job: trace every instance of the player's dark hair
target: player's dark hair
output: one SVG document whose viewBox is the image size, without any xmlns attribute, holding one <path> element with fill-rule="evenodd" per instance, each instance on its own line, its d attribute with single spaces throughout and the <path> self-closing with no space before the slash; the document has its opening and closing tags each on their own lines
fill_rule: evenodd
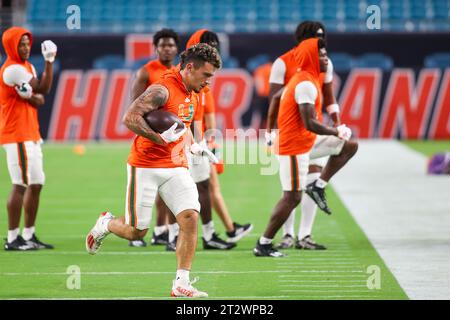
<svg viewBox="0 0 450 320">
<path fill-rule="evenodd" d="M 200 39 L 200 43 L 204 43 L 209 44 L 209 45 L 214 47 L 218 50 L 220 50 L 220 44 L 219 39 L 217 34 L 211 31 L 207 30 L 201 35 Z"/>
<path fill-rule="evenodd" d="M 325 40 L 321 39 L 318 39 L 318 48 L 319 50 L 323 48 L 326 48 L 326 44 Z"/>
<path fill-rule="evenodd" d="M 317 37 L 317 31 L 322 28 L 323 34 L 323 38 L 326 42 L 326 32 L 325 27 L 321 22 L 317 21 L 302 21 L 297 27 L 295 33 L 295 40 L 299 43 L 300 43 L 304 40 L 311 38 Z"/>
<path fill-rule="evenodd" d="M 155 33 L 153 37 L 153 43 L 156 47 L 157 46 L 160 39 L 165 38 L 173 38 L 178 48 L 179 43 L 179 39 L 178 35 L 174 30 L 170 29 L 162 29 Z"/>
<path fill-rule="evenodd" d="M 205 43 L 199 43 L 199 44 L 192 46 L 181 53 L 180 58 L 180 68 L 182 71 L 189 62 L 193 62 L 195 68 L 199 68 L 201 66 L 206 62 L 211 64 L 218 69 L 221 67 L 221 60 L 219 52 L 211 46 Z"/>
</svg>

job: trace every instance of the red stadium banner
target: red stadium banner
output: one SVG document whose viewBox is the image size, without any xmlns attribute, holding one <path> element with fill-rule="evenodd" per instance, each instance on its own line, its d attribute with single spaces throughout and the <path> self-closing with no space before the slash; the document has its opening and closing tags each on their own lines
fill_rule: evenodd
<svg viewBox="0 0 450 320">
<path fill-rule="evenodd" d="M 58 141 L 75 140 L 89 140 L 94 138 L 96 129 L 96 125 L 101 106 L 104 89 L 107 77 L 107 72 L 103 70 L 93 70 L 85 72 L 78 70 L 66 70 L 61 73 L 58 84 L 54 101 L 53 110 L 47 139 Z"/>
<path fill-rule="evenodd" d="M 415 85 L 414 76 L 414 71 L 410 69 L 395 69 L 392 73 L 390 79 L 382 110 L 382 114 L 379 125 L 379 137 L 386 138 L 395 138 L 399 132 L 402 138 L 415 139 L 421 139 L 425 137 L 426 125 L 433 106 L 433 101 L 436 95 L 440 73 L 439 69 L 423 69 L 420 73 L 417 85 Z"/>
<path fill-rule="evenodd" d="M 430 132 L 428 138 L 433 139 L 450 139 L 450 69 L 447 69 L 444 75 L 439 92 L 439 95 L 437 99 L 435 112 L 434 112 L 431 124 Z"/>
<path fill-rule="evenodd" d="M 105 102 L 104 115 L 101 125 L 100 138 L 104 140 L 125 140 L 133 138 L 134 134 L 123 125 L 121 121 L 126 108 L 130 102 L 130 91 L 132 75 L 132 71 L 122 70 L 112 71 L 114 72 L 110 75 L 108 94 Z"/>
<path fill-rule="evenodd" d="M 336 75 L 335 90 L 342 88 L 338 99 L 342 113 L 342 122 L 351 127 L 358 138 L 450 139 L 450 68 L 443 73 L 437 69 L 421 69 L 418 73 L 411 69 L 395 69 L 390 73 L 375 69 L 353 69 L 346 78 Z M 79 140 L 129 140 L 134 136 L 121 122 L 124 113 L 130 102 L 129 98 L 132 72 L 127 70 L 118 70 L 109 72 L 105 70 L 65 70 L 60 75 L 56 90 L 47 138 L 56 141 Z M 251 109 L 254 90 L 253 78 L 246 69 L 225 69 L 217 73 L 211 86 L 216 105 L 217 124 L 222 129 L 243 129 L 242 115 Z"/>
<path fill-rule="evenodd" d="M 377 69 L 356 69 L 352 71 L 347 79 L 340 98 L 341 114 L 341 121 L 351 128 L 354 134 L 360 138 L 368 138 L 373 137 L 376 125 L 376 119 L 382 76 L 382 72 Z"/>
<path fill-rule="evenodd" d="M 211 87 L 216 105 L 216 114 L 218 126 L 224 130 L 227 129 L 234 129 L 242 127 L 241 120 L 241 116 L 250 106 L 254 86 L 253 79 L 246 69 L 225 69 L 218 72 L 214 79 Z"/>
</svg>

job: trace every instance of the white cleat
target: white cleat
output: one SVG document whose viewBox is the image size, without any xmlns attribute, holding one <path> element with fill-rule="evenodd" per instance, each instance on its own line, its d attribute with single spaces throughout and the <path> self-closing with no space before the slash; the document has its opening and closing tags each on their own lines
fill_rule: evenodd
<svg viewBox="0 0 450 320">
<path fill-rule="evenodd" d="M 102 244 L 103 239 L 110 233 L 107 229 L 107 223 L 115 217 L 109 212 L 103 212 L 97 220 L 95 225 L 86 237 L 86 249 L 89 254 L 96 254 Z"/>
<path fill-rule="evenodd" d="M 178 297 L 197 298 L 205 298 L 209 295 L 205 292 L 200 291 L 191 285 L 198 281 L 198 277 L 193 280 L 190 283 L 184 284 L 180 281 L 177 283 L 178 282 L 174 279 L 171 293 L 171 297 Z"/>
<path fill-rule="evenodd" d="M 243 237 L 247 236 L 251 232 L 253 228 L 253 224 L 248 224 L 242 225 L 235 223 L 233 223 L 234 227 L 235 227 L 234 231 L 226 233 L 228 237 L 227 242 L 230 243 L 235 243 L 242 239 Z"/>
</svg>

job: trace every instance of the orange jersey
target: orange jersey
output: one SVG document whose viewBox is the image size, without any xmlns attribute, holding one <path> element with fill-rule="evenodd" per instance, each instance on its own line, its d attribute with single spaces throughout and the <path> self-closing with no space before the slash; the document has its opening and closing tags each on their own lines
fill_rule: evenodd
<svg viewBox="0 0 450 320">
<path fill-rule="evenodd" d="M 287 84 L 282 95 L 280 102 L 280 106 L 278 118 L 278 124 L 279 132 L 278 145 L 275 149 L 279 155 L 293 155 L 302 154 L 310 151 L 314 144 L 316 134 L 306 129 L 303 122 L 295 95 L 297 85 L 304 81 L 312 82 L 317 91 L 317 96 L 315 102 L 316 113 L 318 114 L 321 109 L 322 101 L 321 88 L 319 78 L 320 73 L 319 58 L 317 39 L 311 39 L 303 41 L 300 45 L 302 47 L 302 71 L 294 75 Z"/>
<path fill-rule="evenodd" d="M 278 58 L 284 61 L 286 67 L 284 79 L 284 84 L 286 85 L 289 81 L 296 73 L 300 71 L 300 69 L 298 65 L 298 61 L 296 59 L 296 51 L 298 48 L 298 46 L 290 50 Z"/>
<path fill-rule="evenodd" d="M 159 145 L 144 137 L 140 136 L 135 137 L 128 160 L 129 164 L 136 167 L 151 168 L 163 168 L 188 167 L 186 156 L 184 150 L 186 135 L 175 142 L 164 145 Z M 194 92 L 188 92 L 183 84 L 181 74 L 177 69 L 164 74 L 162 78 L 155 83 L 163 86 L 167 88 L 169 92 L 168 102 L 160 108 L 175 114 L 183 121 L 188 129 L 194 117 L 195 111 L 198 106 L 198 95 Z"/>
<path fill-rule="evenodd" d="M 298 46 L 290 50 L 278 58 L 284 61 L 286 67 L 284 81 L 285 86 L 293 76 L 297 73 L 301 71 L 301 67 L 299 65 L 299 55 L 301 54 L 300 49 L 300 43 Z M 323 85 L 326 73 L 322 72 L 321 74 L 320 72 L 320 86 L 322 87 Z"/>
<path fill-rule="evenodd" d="M 0 144 L 15 143 L 27 141 L 37 141 L 41 139 L 39 128 L 38 116 L 37 109 L 27 101 L 21 98 L 17 93 L 13 87 L 6 84 L 3 79 L 5 69 L 10 66 L 15 65 L 22 66 L 35 78 L 34 69 L 30 63 L 21 59 L 18 53 L 18 47 L 21 37 L 26 33 L 29 37 L 31 46 L 32 38 L 31 33 L 26 29 L 18 27 L 12 27 L 4 32 L 2 39 L 3 46 L 8 57 L 0 69 Z"/>
<path fill-rule="evenodd" d="M 202 131 L 202 136 L 206 130 L 204 118 L 204 114 L 215 113 L 215 105 L 213 96 L 211 91 L 209 87 L 204 87 L 199 94 L 199 105 L 194 118 L 195 121 L 201 121 Z M 208 29 L 201 29 L 193 33 L 189 39 L 186 45 L 186 49 L 187 49 L 196 44 L 200 43 L 200 39 L 203 34 Z"/>
<path fill-rule="evenodd" d="M 202 137 L 206 130 L 205 119 L 205 114 L 215 113 L 215 105 L 213 96 L 211 91 L 208 87 L 204 87 L 200 92 L 198 95 L 199 97 L 199 105 L 197 109 L 194 117 L 194 121 L 199 122 L 201 122 L 202 130 Z"/>
<path fill-rule="evenodd" d="M 192 46 L 197 44 L 200 43 L 201 37 L 206 31 L 209 31 L 206 29 L 200 29 L 191 35 L 191 36 L 188 40 L 186 45 L 186 49 L 188 49 Z"/>
<path fill-rule="evenodd" d="M 156 60 L 152 60 L 145 64 L 144 67 L 147 71 L 148 75 L 147 87 L 154 83 L 155 83 L 161 79 L 162 75 L 168 71 L 173 70 L 175 70 L 175 66 L 170 66 L 172 67 L 168 68 L 157 59 Z"/>
<path fill-rule="evenodd" d="M 268 97 L 270 89 L 269 88 L 269 82 L 270 74 L 272 63 L 267 63 L 260 66 L 255 70 L 254 75 L 256 90 L 258 95 L 262 97 Z"/>
</svg>

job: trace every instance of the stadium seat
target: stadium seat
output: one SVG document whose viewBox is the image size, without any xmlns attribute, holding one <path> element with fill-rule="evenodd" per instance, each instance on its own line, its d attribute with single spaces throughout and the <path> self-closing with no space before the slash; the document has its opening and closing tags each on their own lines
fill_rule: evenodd
<svg viewBox="0 0 450 320">
<path fill-rule="evenodd" d="M 232 57 L 227 57 L 222 60 L 222 68 L 239 68 L 239 62 L 236 58 Z"/>
<path fill-rule="evenodd" d="M 77 0 L 76 4 L 82 8 L 83 29 L 78 32 L 152 32 L 164 26 L 169 26 L 177 31 L 190 33 L 203 26 L 213 26 L 216 32 L 226 32 L 231 30 L 243 32 L 275 32 L 283 30 L 292 31 L 291 24 L 296 24 L 301 20 L 321 20 L 332 31 L 351 31 L 368 32 L 365 27 L 366 7 L 370 5 L 378 5 L 381 9 L 384 31 L 438 31 L 450 30 L 450 2 L 446 0 L 339 0 L 291 0 L 287 1 L 277 0 L 230 0 L 224 1 L 202 0 L 180 0 L 176 1 L 166 0 L 151 1 L 139 0 L 115 0 L 111 2 L 102 1 Z M 63 32 L 66 28 L 61 28 L 66 18 L 66 8 L 74 2 L 67 0 L 50 0 L 44 1 L 28 0 L 26 11 L 26 20 L 33 32 L 45 32 L 54 33 Z"/>
<path fill-rule="evenodd" d="M 130 69 L 134 71 L 138 70 L 140 68 L 145 65 L 148 61 L 155 58 L 156 57 L 151 57 L 149 58 L 143 58 L 135 61 L 129 62 L 125 62 L 124 66 L 128 69 Z"/>
<path fill-rule="evenodd" d="M 37 75 L 40 76 L 43 72 L 45 68 L 45 61 L 40 53 L 35 55 L 30 55 L 30 56 L 28 61 L 35 67 Z M 61 64 L 58 58 L 57 56 L 53 64 L 53 73 L 56 74 L 61 70 Z"/>
<path fill-rule="evenodd" d="M 330 52 L 329 57 L 332 61 L 334 69 L 337 72 L 349 72 L 354 66 L 354 59 L 350 54 L 344 53 L 331 53 Z"/>
<path fill-rule="evenodd" d="M 450 68 L 450 53 L 436 53 L 427 56 L 424 61 L 424 66 L 427 68 L 442 68 L 440 69 Z"/>
<path fill-rule="evenodd" d="M 385 71 L 390 71 L 393 67 L 394 63 L 392 58 L 386 55 L 379 53 L 368 53 L 358 57 L 355 62 L 355 67 L 362 68 L 380 68 Z"/>
<path fill-rule="evenodd" d="M 256 68 L 265 63 L 270 62 L 270 58 L 268 54 L 262 54 L 253 57 L 247 60 L 246 67 L 246 69 L 252 73 L 253 73 Z"/>
<path fill-rule="evenodd" d="M 96 69 L 103 69 L 110 70 L 126 68 L 124 57 L 120 55 L 105 55 L 95 59 L 93 63 L 93 68 Z"/>
</svg>

